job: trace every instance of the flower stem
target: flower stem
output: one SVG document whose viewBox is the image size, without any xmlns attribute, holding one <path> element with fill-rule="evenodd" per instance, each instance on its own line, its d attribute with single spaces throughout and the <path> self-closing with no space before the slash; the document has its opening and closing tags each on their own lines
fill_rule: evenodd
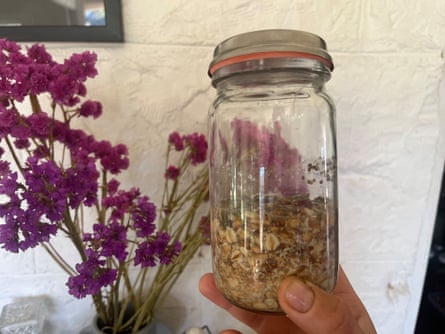
<svg viewBox="0 0 445 334">
<path fill-rule="evenodd" d="M 76 272 L 63 258 L 57 251 L 50 242 L 46 243 L 41 243 L 42 246 L 52 258 L 60 267 L 62 269 L 69 275 L 72 276 L 76 274 Z"/>
</svg>

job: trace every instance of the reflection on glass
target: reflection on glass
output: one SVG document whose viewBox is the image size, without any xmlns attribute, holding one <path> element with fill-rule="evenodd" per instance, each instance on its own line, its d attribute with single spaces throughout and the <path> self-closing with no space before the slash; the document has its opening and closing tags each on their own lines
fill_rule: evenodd
<svg viewBox="0 0 445 334">
<path fill-rule="evenodd" d="M 105 26 L 106 24 L 104 0 L 0 0 L 0 26 Z"/>
</svg>

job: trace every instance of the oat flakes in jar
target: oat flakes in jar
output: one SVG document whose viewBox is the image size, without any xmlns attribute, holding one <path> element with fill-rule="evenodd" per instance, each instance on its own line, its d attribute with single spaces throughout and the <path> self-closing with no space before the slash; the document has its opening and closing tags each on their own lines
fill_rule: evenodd
<svg viewBox="0 0 445 334">
<path fill-rule="evenodd" d="M 338 267 L 338 221 L 337 170 L 334 103 L 325 91 L 325 83 L 330 79 L 333 63 L 323 39 L 311 33 L 291 30 L 261 30 L 234 36 L 216 46 L 208 72 L 217 93 L 209 114 L 211 236 L 213 269 L 217 286 L 230 302 L 245 309 L 262 312 L 282 313 L 277 298 L 278 287 L 285 276 L 294 275 L 305 281 L 309 281 L 327 291 L 331 291 L 336 283 Z"/>
</svg>

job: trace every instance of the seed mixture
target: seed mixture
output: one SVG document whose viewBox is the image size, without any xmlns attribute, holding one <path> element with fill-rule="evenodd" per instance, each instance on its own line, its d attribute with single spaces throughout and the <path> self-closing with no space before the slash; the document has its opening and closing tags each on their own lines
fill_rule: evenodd
<svg viewBox="0 0 445 334">
<path fill-rule="evenodd" d="M 309 281 L 330 292 L 335 286 L 338 262 L 337 253 L 337 208 L 331 201 L 321 198 L 310 199 L 306 196 L 282 197 L 274 194 L 261 198 L 257 196 L 243 203 L 238 210 L 224 206 L 212 208 L 212 233 L 213 261 L 216 283 L 227 299 L 236 305 L 249 310 L 278 313 L 282 312 L 277 300 L 277 293 L 280 282 L 289 275 L 297 275 L 300 279 Z"/>
</svg>

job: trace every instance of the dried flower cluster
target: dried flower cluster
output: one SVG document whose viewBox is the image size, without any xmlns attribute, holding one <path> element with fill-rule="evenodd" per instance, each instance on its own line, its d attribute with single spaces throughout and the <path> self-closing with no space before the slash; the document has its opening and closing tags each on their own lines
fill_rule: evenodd
<svg viewBox="0 0 445 334">
<path fill-rule="evenodd" d="M 273 131 L 265 127 L 260 127 L 256 124 L 252 122 L 238 119 L 234 119 L 231 124 L 233 131 L 233 144 L 236 148 L 235 163 L 243 166 L 243 173 L 255 175 L 259 170 L 263 170 L 268 173 L 264 179 L 266 183 L 264 186 L 266 192 L 275 193 L 280 193 L 286 195 L 308 193 L 308 188 L 304 178 L 304 170 L 301 155 L 296 148 L 291 148 L 281 135 L 281 128 L 279 123 L 275 123 Z"/>
<path fill-rule="evenodd" d="M 208 238 L 202 233 L 208 221 L 205 215 L 198 224 L 197 213 L 208 196 L 208 179 L 206 163 L 207 145 L 205 136 L 196 133 L 181 136 L 177 131 L 169 136 L 163 198 L 159 208 L 137 188 L 123 190 L 116 176 L 129 167 L 128 149 L 124 144 L 113 145 L 73 127 L 73 120 L 82 117 L 98 118 L 102 112 L 101 102 L 87 99 L 85 81 L 96 76 L 96 54 L 89 52 L 74 54 L 62 63 L 57 63 L 41 44 L 35 44 L 24 50 L 15 42 L 0 38 L 0 246 L 10 252 L 21 252 L 41 244 L 69 276 L 67 284 L 70 293 L 77 298 L 92 296 L 105 333 L 131 333 L 150 321 L 154 311 L 198 249 Z M 65 234 L 79 253 L 79 262 L 73 265 L 64 259 L 52 243 L 52 238 L 57 234 Z M 43 110 L 38 96 L 51 100 L 49 110 Z M 19 111 L 19 103 L 30 103 L 32 112 Z M 132 316 L 125 320 L 122 315 L 130 307 L 133 311 Z M 155 270 L 153 281 L 147 279 L 149 269 Z M 136 278 L 130 276 L 130 272 L 138 267 Z"/>
</svg>

